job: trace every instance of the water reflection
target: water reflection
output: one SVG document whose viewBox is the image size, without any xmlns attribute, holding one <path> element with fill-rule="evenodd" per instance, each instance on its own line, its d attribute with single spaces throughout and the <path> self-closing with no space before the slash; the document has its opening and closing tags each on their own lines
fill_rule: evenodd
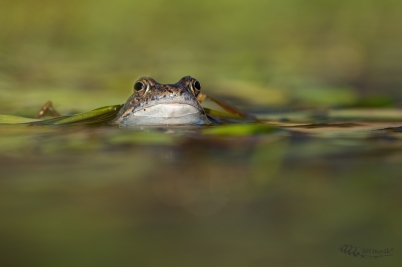
<svg viewBox="0 0 402 267">
<path fill-rule="evenodd" d="M 240 174 L 234 173 L 232 168 L 227 163 L 211 162 L 200 156 L 194 151 L 181 151 L 171 148 L 166 148 L 160 153 L 161 157 L 161 166 L 160 171 L 155 174 L 152 180 L 154 193 L 162 202 L 168 205 L 180 207 L 197 216 L 205 216 L 215 214 L 225 207 L 228 201 L 233 182 Z"/>
<path fill-rule="evenodd" d="M 228 200 L 228 192 L 230 192 L 230 185 L 222 183 L 224 181 L 219 181 L 213 177 L 208 177 L 202 178 L 196 172 L 195 174 L 181 173 L 182 174 L 176 173 L 169 173 L 168 177 L 158 178 L 153 181 L 153 187 L 155 195 L 163 202 L 169 205 L 182 207 L 192 214 L 200 216 L 212 215 L 224 208 Z"/>
<path fill-rule="evenodd" d="M 135 132 L 112 128 L 35 128 L 25 129 L 3 128 L 0 155 L 1 174 L 0 185 L 0 232 L 3 257 L 7 263 L 22 263 L 19 265 L 41 266 L 62 261 L 68 266 L 75 266 L 78 258 L 85 259 L 92 266 L 104 266 L 121 260 L 154 265 L 168 264 L 182 266 L 196 263 L 234 262 L 232 266 L 259 265 L 290 266 L 336 266 L 355 259 L 339 252 L 338 248 L 343 244 L 364 248 L 397 248 L 401 235 L 398 203 L 401 199 L 400 163 L 402 159 L 400 137 L 393 132 L 394 139 L 386 141 L 358 136 L 336 137 L 315 137 L 308 134 L 288 132 L 236 137 L 202 135 L 194 131 L 182 133 L 146 131 Z M 396 250 L 389 262 L 394 264 L 398 254 Z M 17 257 L 15 250 L 26 258 Z M 7 151 L 19 151 L 12 155 Z"/>
</svg>

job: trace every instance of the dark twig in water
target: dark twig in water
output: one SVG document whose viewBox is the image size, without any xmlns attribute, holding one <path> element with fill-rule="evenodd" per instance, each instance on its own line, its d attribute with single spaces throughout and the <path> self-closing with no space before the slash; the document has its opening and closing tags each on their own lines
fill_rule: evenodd
<svg viewBox="0 0 402 267">
<path fill-rule="evenodd" d="M 58 112 L 55 110 L 51 101 L 47 101 L 42 107 L 39 111 L 35 116 L 34 118 L 39 118 L 47 116 L 55 117 L 60 116 L 59 112 Z"/>
</svg>

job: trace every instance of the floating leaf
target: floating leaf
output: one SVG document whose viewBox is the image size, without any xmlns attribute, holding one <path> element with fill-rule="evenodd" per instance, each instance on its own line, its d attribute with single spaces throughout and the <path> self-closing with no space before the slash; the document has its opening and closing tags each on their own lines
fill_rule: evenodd
<svg viewBox="0 0 402 267">
<path fill-rule="evenodd" d="M 78 114 L 70 116 L 65 116 L 39 121 L 33 124 L 56 125 L 66 125 L 89 124 L 99 124 L 106 123 L 112 120 L 116 115 L 119 111 L 122 105 L 114 105 L 112 106 L 108 106 L 96 109 L 91 111 Z"/>
<path fill-rule="evenodd" d="M 0 115 L 0 124 L 20 124 L 36 122 L 40 121 L 38 119 L 34 119 L 22 117 L 9 115 Z"/>
<path fill-rule="evenodd" d="M 219 135 L 236 136 L 242 136 L 260 134 L 265 134 L 270 133 L 279 129 L 278 127 L 272 125 L 264 124 L 232 124 L 230 125 L 224 125 L 217 127 L 211 127 L 203 130 L 202 132 L 205 134 Z"/>
</svg>

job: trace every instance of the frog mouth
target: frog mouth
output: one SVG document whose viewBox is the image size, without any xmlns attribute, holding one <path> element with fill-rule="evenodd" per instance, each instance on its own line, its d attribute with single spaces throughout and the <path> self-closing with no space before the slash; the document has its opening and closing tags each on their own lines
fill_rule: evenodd
<svg viewBox="0 0 402 267">
<path fill-rule="evenodd" d="M 127 117 L 124 123 L 127 125 L 179 125 L 198 124 L 196 125 L 205 124 L 210 124 L 210 123 L 203 109 L 188 103 L 160 103 L 135 110 L 130 117 Z"/>
<path fill-rule="evenodd" d="M 190 104 L 180 103 L 164 103 L 162 104 L 157 104 L 136 110 L 134 116 L 152 117 L 167 118 L 177 118 L 194 114 L 194 115 L 199 114 L 204 114 L 204 112 L 197 107 Z"/>
</svg>

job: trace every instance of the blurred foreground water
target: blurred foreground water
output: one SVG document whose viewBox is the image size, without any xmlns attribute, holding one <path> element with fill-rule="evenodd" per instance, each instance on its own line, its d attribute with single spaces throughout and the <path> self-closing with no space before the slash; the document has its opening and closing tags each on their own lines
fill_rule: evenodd
<svg viewBox="0 0 402 267">
<path fill-rule="evenodd" d="M 198 129 L 180 131 L 169 129 L 134 131 L 105 127 L 91 128 L 69 127 L 60 128 L 3 126 L 1 130 L 0 167 L 1 171 L 0 190 L 0 257 L 3 266 L 162 266 L 264 266 L 268 265 L 287 266 L 393 266 L 400 261 L 401 227 L 400 205 L 402 184 L 400 170 L 402 140 L 400 133 L 346 128 L 331 130 L 301 128 L 236 136 L 213 134 Z M 395 249 L 393 256 L 366 259 L 341 253 L 339 247 L 346 244 L 368 249 Z"/>
</svg>

